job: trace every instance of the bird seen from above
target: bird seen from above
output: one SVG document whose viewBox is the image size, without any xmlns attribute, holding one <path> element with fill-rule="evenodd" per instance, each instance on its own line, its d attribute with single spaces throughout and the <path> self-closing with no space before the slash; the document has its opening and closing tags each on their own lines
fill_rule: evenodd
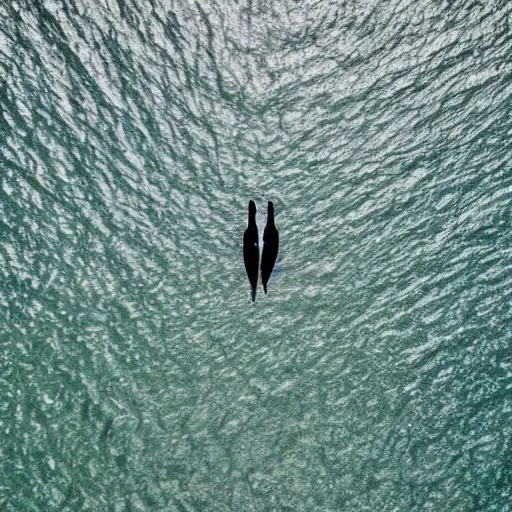
<svg viewBox="0 0 512 512">
<path fill-rule="evenodd" d="M 277 258 L 279 245 L 279 235 L 274 222 L 274 204 L 270 201 L 268 202 L 267 221 L 263 236 L 263 249 L 261 263 L 261 274 L 262 282 L 265 294 L 267 293 L 267 285 Z"/>
<path fill-rule="evenodd" d="M 251 285 L 251 293 L 252 301 L 255 301 L 258 279 L 259 257 L 259 253 L 258 230 L 256 222 L 256 206 L 253 200 L 249 201 L 248 214 L 248 226 L 244 233 L 243 242 L 243 253 L 245 266 L 248 278 Z"/>
</svg>

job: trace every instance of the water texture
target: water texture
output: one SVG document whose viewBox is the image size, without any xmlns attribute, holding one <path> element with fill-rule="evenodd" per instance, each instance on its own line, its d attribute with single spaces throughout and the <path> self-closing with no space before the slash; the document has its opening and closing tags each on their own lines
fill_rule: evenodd
<svg viewBox="0 0 512 512">
<path fill-rule="evenodd" d="M 227 511 L 511 511 L 512 502 L 512 3 L 505 1 L 377 0 L 327 1 L 8 0 L 0 8 L 0 511 L 44 511 Z M 252 305 L 240 248 L 249 198 L 257 201 L 260 231 L 264 226 L 267 200 L 274 201 L 280 238 L 279 275 Z"/>
</svg>

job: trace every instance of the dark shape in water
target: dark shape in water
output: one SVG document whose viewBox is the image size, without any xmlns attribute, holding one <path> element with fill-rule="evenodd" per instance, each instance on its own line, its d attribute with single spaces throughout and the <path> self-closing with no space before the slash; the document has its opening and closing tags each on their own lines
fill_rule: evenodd
<svg viewBox="0 0 512 512">
<path fill-rule="evenodd" d="M 255 302 L 256 291 L 258 279 L 259 255 L 258 236 L 258 231 L 256 223 L 256 206 L 252 199 L 249 203 L 249 207 L 248 226 L 244 233 L 243 246 L 243 253 L 245 266 L 251 286 L 252 294 L 252 301 Z"/>
<path fill-rule="evenodd" d="M 268 205 L 267 223 L 264 230 L 263 239 L 263 249 L 261 265 L 261 276 L 265 294 L 267 293 L 267 284 L 272 272 L 278 254 L 279 240 L 279 235 L 274 223 L 274 210 L 273 203 L 269 200 Z"/>
</svg>

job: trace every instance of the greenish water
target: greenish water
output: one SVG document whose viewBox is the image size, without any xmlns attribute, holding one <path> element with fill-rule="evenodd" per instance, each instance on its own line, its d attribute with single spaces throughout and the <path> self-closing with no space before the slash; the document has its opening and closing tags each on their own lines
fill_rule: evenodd
<svg viewBox="0 0 512 512">
<path fill-rule="evenodd" d="M 5 1 L 0 10 L 0 511 L 308 511 L 509 511 L 512 504 L 512 7 L 510 2 L 417 1 L 313 2 L 114 0 Z M 280 238 L 279 274 L 265 296 L 260 285 L 254 305 L 243 265 L 241 243 L 249 198 L 257 201 L 259 228 L 263 230 L 267 200 L 274 201 Z"/>
</svg>

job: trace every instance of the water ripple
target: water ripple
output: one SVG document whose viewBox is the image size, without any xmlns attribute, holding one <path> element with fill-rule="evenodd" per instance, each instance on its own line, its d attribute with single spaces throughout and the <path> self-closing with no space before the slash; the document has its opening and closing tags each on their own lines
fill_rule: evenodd
<svg viewBox="0 0 512 512">
<path fill-rule="evenodd" d="M 3 510 L 405 510 L 504 510 L 510 504 L 510 304 L 511 102 L 511 8 L 503 2 L 305 2 L 216 2 L 167 5 L 163 2 L 70 0 L 20 1 L 0 5 L 0 169 L 0 303 L 6 320 L 0 325 L 1 461 L 0 503 Z M 248 198 L 257 201 L 259 229 L 264 227 L 266 200 L 275 201 L 281 240 L 278 274 L 266 297 L 260 289 L 253 306 L 240 255 Z"/>
</svg>

